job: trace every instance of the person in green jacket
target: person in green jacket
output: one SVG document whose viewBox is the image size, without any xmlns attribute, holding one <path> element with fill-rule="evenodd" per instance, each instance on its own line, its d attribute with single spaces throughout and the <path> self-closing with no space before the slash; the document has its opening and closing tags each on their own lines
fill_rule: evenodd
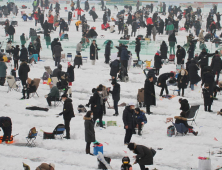
<svg viewBox="0 0 222 170">
<path fill-rule="evenodd" d="M 48 34 L 45 36 L 46 44 L 46 45 L 48 49 L 50 45 L 51 47 L 51 39 L 50 34 Z"/>
<path fill-rule="evenodd" d="M 173 33 L 174 29 L 174 26 L 169 20 L 166 28 L 166 31 L 169 36 Z"/>
<path fill-rule="evenodd" d="M 51 101 L 59 101 L 59 96 L 60 98 L 59 93 L 59 91 L 57 87 L 58 86 L 53 86 L 53 84 L 51 81 L 49 85 L 50 86 L 50 90 L 51 89 L 49 94 L 45 96 L 45 97 L 47 101 L 49 106 L 51 106 Z"/>
<path fill-rule="evenodd" d="M 3 86 L 4 86 L 6 75 L 7 66 L 6 65 L 3 58 L 1 58 L 0 61 L 0 85 Z"/>
<path fill-rule="evenodd" d="M 21 45 L 25 45 L 26 44 L 25 35 L 23 32 L 22 35 L 20 37 Z"/>
</svg>

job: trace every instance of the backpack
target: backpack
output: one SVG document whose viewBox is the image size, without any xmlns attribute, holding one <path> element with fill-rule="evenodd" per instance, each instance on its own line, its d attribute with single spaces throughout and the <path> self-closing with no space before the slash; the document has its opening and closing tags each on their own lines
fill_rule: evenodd
<svg viewBox="0 0 222 170">
<path fill-rule="evenodd" d="M 82 105 L 79 105 L 77 109 L 79 112 L 79 113 L 83 112 L 87 112 L 86 108 Z"/>
<path fill-rule="evenodd" d="M 167 136 L 169 137 L 173 137 L 171 136 L 175 135 L 175 127 L 171 125 L 171 127 L 170 125 L 167 129 Z"/>
<path fill-rule="evenodd" d="M 36 128 L 34 127 L 30 129 L 28 136 L 28 138 L 32 138 L 33 136 L 33 134 L 37 133 Z"/>
<path fill-rule="evenodd" d="M 46 72 L 44 72 L 42 79 L 44 80 L 48 80 L 49 76 L 50 75 Z"/>
</svg>

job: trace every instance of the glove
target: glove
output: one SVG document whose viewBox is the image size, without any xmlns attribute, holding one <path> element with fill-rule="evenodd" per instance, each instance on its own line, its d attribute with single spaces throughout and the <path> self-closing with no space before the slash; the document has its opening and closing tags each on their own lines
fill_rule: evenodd
<svg viewBox="0 0 222 170">
<path fill-rule="evenodd" d="M 61 116 L 62 114 L 63 113 L 58 114 Z"/>
</svg>

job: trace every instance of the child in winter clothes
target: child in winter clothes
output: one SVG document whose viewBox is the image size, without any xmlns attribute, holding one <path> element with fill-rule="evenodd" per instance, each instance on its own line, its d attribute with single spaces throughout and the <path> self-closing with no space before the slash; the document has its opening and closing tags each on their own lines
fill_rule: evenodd
<svg viewBox="0 0 222 170">
<path fill-rule="evenodd" d="M 133 170 L 131 164 L 130 165 L 130 161 L 129 157 L 125 156 L 124 158 L 123 156 L 122 163 L 123 163 L 121 167 L 121 170 Z"/>
<path fill-rule="evenodd" d="M 212 112 L 211 107 L 212 103 L 212 99 L 213 97 L 210 92 L 209 90 L 209 86 L 210 85 L 206 84 L 205 85 L 202 91 L 203 91 L 203 93 L 204 101 L 205 111 Z"/>
<path fill-rule="evenodd" d="M 138 108 L 136 108 L 135 111 L 136 115 L 135 113 L 136 123 L 137 128 L 138 126 L 138 135 L 140 135 L 141 137 L 142 133 L 141 135 L 142 127 L 145 126 L 143 125 L 147 123 L 147 119 L 145 115 L 144 111 L 143 111 Z"/>
</svg>

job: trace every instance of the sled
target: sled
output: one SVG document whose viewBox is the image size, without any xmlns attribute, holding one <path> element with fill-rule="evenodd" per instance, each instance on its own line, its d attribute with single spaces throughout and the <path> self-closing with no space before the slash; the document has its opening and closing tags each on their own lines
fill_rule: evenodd
<svg viewBox="0 0 222 170">
<path fill-rule="evenodd" d="M 121 104 L 117 106 L 119 107 L 125 107 L 126 105 L 126 103 L 121 103 Z M 114 107 L 110 107 L 109 105 L 108 109 L 114 109 Z"/>
<path fill-rule="evenodd" d="M 166 98 L 170 100 L 171 99 L 177 96 L 175 95 L 163 95 L 162 98 Z"/>
</svg>

